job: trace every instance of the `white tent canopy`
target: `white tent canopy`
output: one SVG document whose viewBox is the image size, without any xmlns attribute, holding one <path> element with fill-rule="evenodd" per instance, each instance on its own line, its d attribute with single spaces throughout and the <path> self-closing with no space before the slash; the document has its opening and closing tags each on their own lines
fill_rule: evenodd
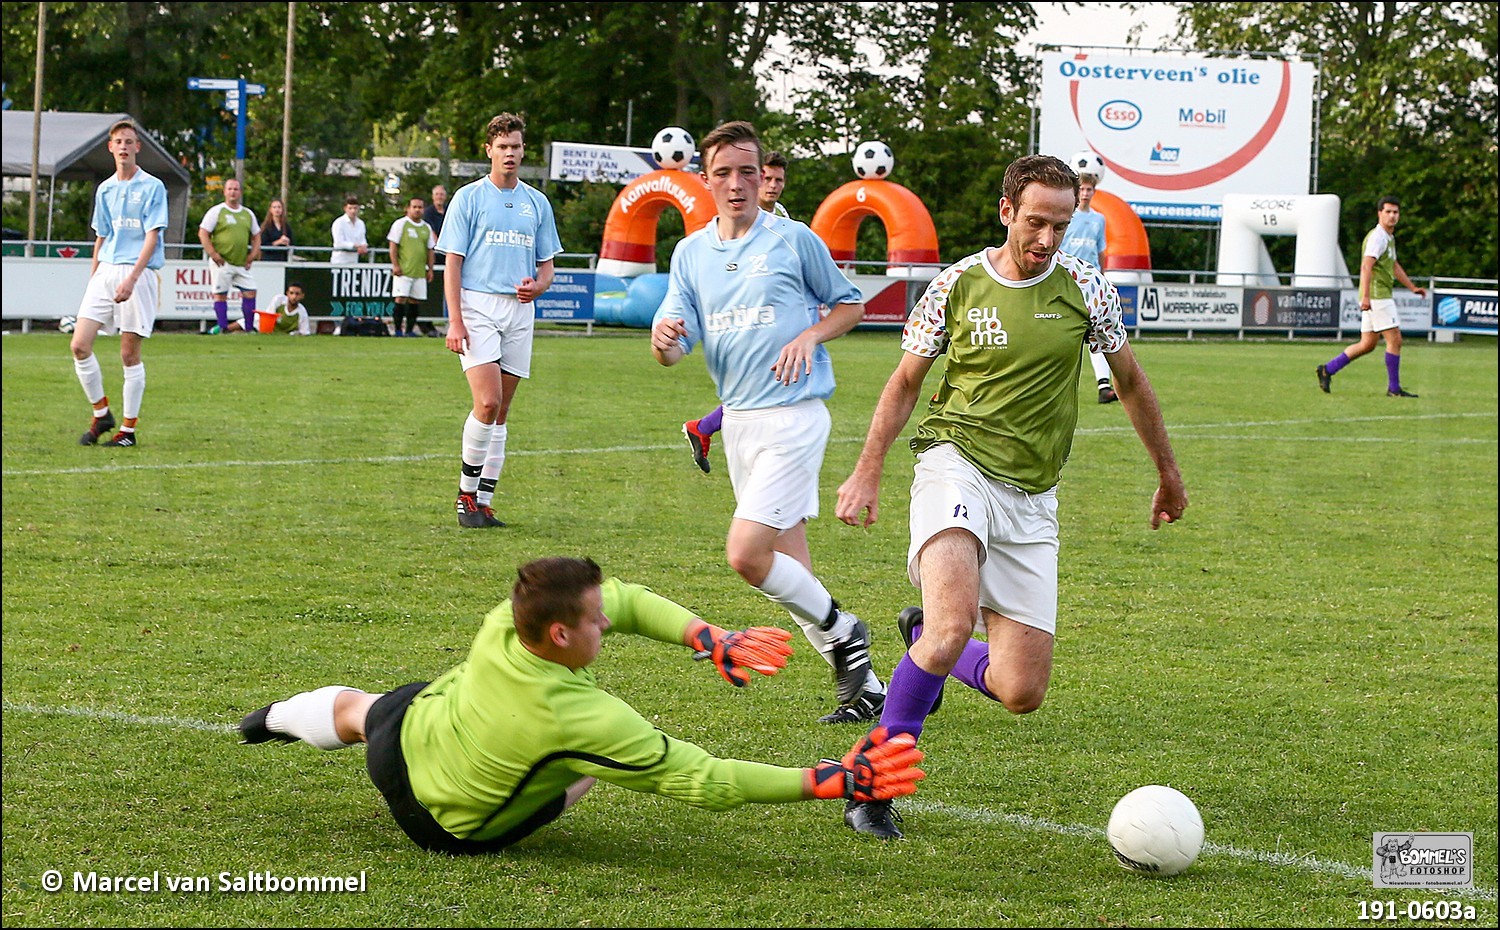
<svg viewBox="0 0 1500 930">
<path fill-rule="evenodd" d="M 109 128 L 120 120 L 134 118 L 124 113 L 112 114 L 46 111 L 41 114 L 41 136 L 38 154 L 38 177 L 52 180 L 101 182 L 114 171 L 114 160 L 107 148 Z M 191 177 L 154 137 L 143 129 L 139 166 L 163 181 L 168 191 L 169 222 L 165 238 L 167 243 L 181 243 L 185 232 Z M 4 110 L 3 115 L 3 174 L 7 177 L 30 177 L 32 172 L 33 111 Z"/>
</svg>

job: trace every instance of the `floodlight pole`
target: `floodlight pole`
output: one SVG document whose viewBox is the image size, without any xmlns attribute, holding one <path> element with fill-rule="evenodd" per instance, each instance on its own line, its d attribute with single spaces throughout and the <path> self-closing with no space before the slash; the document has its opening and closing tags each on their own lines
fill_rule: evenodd
<svg viewBox="0 0 1500 930">
<path fill-rule="evenodd" d="M 286 40 L 282 158 L 280 182 L 280 198 L 285 204 L 289 195 L 289 164 L 291 155 L 290 128 L 292 113 L 292 89 L 296 2 L 288 2 Z"/>
<path fill-rule="evenodd" d="M 34 256 L 34 241 L 36 237 L 36 223 L 39 175 L 39 152 L 40 142 L 46 23 L 46 2 L 38 2 L 38 13 L 34 89 L 32 154 L 30 198 L 28 212 L 28 232 L 25 253 L 28 258 Z"/>
</svg>

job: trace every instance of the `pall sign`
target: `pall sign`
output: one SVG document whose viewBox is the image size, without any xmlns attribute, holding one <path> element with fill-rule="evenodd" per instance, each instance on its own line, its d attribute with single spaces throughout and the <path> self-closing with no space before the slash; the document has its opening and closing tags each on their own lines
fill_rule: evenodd
<svg viewBox="0 0 1500 930">
<path fill-rule="evenodd" d="M 1100 108 L 1098 112 L 1098 120 L 1103 127 L 1113 130 L 1121 131 L 1130 129 L 1139 124 L 1142 118 L 1140 108 L 1129 101 L 1117 99 L 1106 102 Z"/>
</svg>

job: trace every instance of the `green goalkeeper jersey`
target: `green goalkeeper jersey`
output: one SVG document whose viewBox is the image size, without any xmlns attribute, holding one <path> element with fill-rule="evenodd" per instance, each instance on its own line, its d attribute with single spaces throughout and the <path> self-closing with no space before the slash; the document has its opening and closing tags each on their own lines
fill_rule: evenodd
<svg viewBox="0 0 1500 930">
<path fill-rule="evenodd" d="M 402 723 L 401 742 L 413 793 L 443 828 L 457 837 L 481 842 L 507 833 L 586 775 L 633 790 L 654 793 L 711 810 L 726 810 L 743 804 L 788 802 L 802 799 L 806 770 L 717 758 L 698 746 L 666 735 L 623 701 L 599 689 L 589 667 L 575 671 L 532 654 L 520 643 L 508 599 L 487 615 L 466 661 L 430 684 L 412 702 Z M 680 646 L 693 613 L 641 586 L 611 578 L 602 584 L 603 611 L 611 620 L 610 633 L 631 633 Z"/>
<path fill-rule="evenodd" d="M 1069 453 L 1077 419 L 1078 382 L 1083 345 L 1104 353 L 1118 352 L 1126 342 L 1117 291 L 1098 268 L 1074 256 L 1059 252 L 1047 272 L 1021 282 L 1002 278 L 981 251 L 941 271 L 911 311 L 902 338 L 903 350 L 926 357 L 947 356 L 942 380 L 910 444 L 916 453 L 941 443 L 951 443 L 985 475 L 1034 494 L 1055 487 Z"/>
</svg>

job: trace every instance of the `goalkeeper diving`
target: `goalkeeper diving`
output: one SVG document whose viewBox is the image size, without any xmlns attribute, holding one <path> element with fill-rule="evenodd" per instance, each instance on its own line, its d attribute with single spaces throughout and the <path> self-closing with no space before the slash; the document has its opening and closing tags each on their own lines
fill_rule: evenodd
<svg viewBox="0 0 1500 930">
<path fill-rule="evenodd" d="M 746 687 L 753 673 L 769 676 L 786 667 L 792 634 L 774 626 L 725 631 L 642 586 L 605 577 L 590 559 L 545 558 L 521 566 L 511 597 L 488 613 L 465 661 L 432 682 L 417 682 L 380 695 L 336 685 L 301 693 L 248 714 L 238 727 L 245 743 L 302 741 L 328 751 L 366 742 L 368 771 L 402 830 L 424 849 L 453 854 L 492 853 L 516 842 L 556 819 L 600 780 L 720 812 L 748 803 L 782 803 L 815 799 L 884 800 L 913 794 L 924 773 L 915 766 L 923 757 L 910 736 L 888 737 L 882 728 L 861 736 L 846 755 L 799 769 L 719 757 L 661 731 L 623 701 L 599 689 L 590 667 L 606 632 L 629 633 L 691 648 L 733 686 Z"/>
</svg>

